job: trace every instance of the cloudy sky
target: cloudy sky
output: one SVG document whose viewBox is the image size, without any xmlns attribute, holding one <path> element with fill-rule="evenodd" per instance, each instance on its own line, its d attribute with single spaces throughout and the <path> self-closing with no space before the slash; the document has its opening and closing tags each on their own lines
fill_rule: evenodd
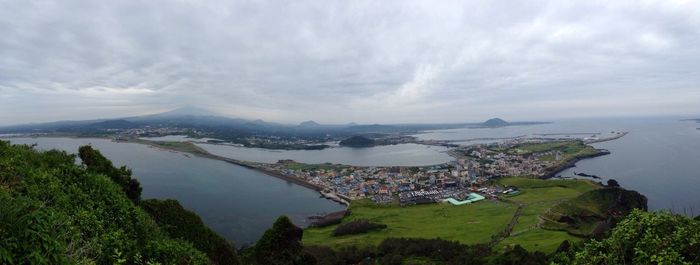
<svg viewBox="0 0 700 265">
<path fill-rule="evenodd" d="M 183 106 L 198 106 L 231 116 L 286 122 L 313 120 L 330 123 L 359 122 L 450 122 L 477 121 L 496 116 L 511 120 L 544 119 L 589 116 L 700 115 L 700 1 L 511 1 L 193 1 L 71 1 L 44 1 L 0 0 L 0 124 L 128 116 L 155 113 Z"/>
</svg>

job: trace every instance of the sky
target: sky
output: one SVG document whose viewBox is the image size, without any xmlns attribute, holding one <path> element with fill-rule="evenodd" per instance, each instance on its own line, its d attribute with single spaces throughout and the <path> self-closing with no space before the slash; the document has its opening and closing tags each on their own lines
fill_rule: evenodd
<svg viewBox="0 0 700 265">
<path fill-rule="evenodd" d="M 195 106 L 234 117 L 280 122 L 314 121 L 328 123 L 472 122 L 498 116 L 507 120 L 544 120 L 574 117 L 617 116 L 700 115 L 700 1 L 623 1 L 395 1 L 302 1 L 162 1 L 158 0 L 44 1 L 0 0 L 0 125 L 63 120 L 110 118 L 157 113 L 184 106 Z"/>
</svg>

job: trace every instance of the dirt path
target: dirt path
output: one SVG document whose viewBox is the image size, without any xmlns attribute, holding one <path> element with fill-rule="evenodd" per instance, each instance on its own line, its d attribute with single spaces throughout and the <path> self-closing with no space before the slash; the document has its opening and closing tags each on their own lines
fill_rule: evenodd
<svg viewBox="0 0 700 265">
<path fill-rule="evenodd" d="M 515 226 L 516 225 L 524 207 L 526 207 L 526 205 L 518 203 L 518 206 L 511 220 L 505 229 L 505 230 L 500 233 L 495 235 L 490 243 L 490 246 L 494 246 L 504 239 L 511 235 L 512 232 Z"/>
</svg>

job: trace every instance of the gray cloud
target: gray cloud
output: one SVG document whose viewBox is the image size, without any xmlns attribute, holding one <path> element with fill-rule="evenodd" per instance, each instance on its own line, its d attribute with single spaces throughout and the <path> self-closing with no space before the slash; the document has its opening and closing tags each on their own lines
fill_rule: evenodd
<svg viewBox="0 0 700 265">
<path fill-rule="evenodd" d="M 496 116 L 512 119 L 543 119 L 596 115 L 697 114 L 700 101 L 700 1 L 334 1 L 0 1 L 0 124 L 55 120 L 112 117 L 153 113 L 185 105 L 195 105 L 238 117 L 293 122 L 311 119 L 324 122 L 445 122 L 474 121 Z"/>
</svg>

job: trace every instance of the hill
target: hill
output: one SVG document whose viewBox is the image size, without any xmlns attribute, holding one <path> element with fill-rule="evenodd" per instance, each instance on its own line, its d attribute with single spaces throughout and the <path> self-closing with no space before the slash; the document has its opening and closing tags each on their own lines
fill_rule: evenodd
<svg viewBox="0 0 700 265">
<path fill-rule="evenodd" d="M 502 119 L 498 118 L 492 118 L 482 123 L 481 125 L 485 127 L 502 127 L 510 125 L 511 124 Z"/>
<path fill-rule="evenodd" d="M 593 190 L 585 193 L 571 200 L 563 202 L 551 208 L 541 216 L 543 220 L 543 227 L 547 229 L 566 231 L 571 234 L 581 236 L 599 236 L 611 228 L 617 222 L 632 211 L 634 209 L 647 210 L 647 198 L 635 191 L 626 190 L 618 187 L 608 187 L 601 189 Z"/>
<path fill-rule="evenodd" d="M 339 145 L 343 146 L 352 147 L 370 147 L 375 145 L 375 141 L 372 139 L 362 136 L 353 136 L 351 137 L 343 140 L 339 142 Z"/>
<path fill-rule="evenodd" d="M 136 128 L 140 125 L 123 119 L 119 119 L 117 120 L 110 120 L 102 121 L 90 124 L 89 124 L 85 127 L 96 129 L 127 129 Z"/>
</svg>

